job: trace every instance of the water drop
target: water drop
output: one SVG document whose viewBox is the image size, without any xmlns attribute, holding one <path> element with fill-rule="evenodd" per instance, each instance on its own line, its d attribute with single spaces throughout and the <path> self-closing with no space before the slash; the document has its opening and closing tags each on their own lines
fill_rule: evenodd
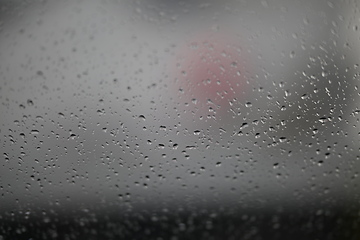
<svg viewBox="0 0 360 240">
<path fill-rule="evenodd" d="M 244 122 L 240 127 L 241 130 L 247 127 L 248 127 L 248 123 Z"/>
<path fill-rule="evenodd" d="M 39 131 L 35 129 L 33 131 L 32 129 L 30 133 L 34 135 L 40 134 L 39 133 Z"/>
<path fill-rule="evenodd" d="M 33 106 L 34 104 L 32 100 L 30 99 L 28 99 L 27 102 L 28 106 Z"/>
<path fill-rule="evenodd" d="M 295 51 L 291 51 L 290 54 L 290 58 L 294 58 L 295 56 Z"/>
</svg>

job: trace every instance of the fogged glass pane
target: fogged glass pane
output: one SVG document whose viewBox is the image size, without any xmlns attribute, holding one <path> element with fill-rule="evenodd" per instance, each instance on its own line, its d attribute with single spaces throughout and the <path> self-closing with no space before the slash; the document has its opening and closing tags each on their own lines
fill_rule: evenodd
<svg viewBox="0 0 360 240">
<path fill-rule="evenodd" d="M 356 1 L 236 1 L 94 0 L 32 1 L 0 1 L 0 147 L 2 152 L 0 166 L 0 239 L 332 239 L 360 239 L 359 172 L 360 168 L 359 79 L 359 34 L 360 14 Z"/>
</svg>

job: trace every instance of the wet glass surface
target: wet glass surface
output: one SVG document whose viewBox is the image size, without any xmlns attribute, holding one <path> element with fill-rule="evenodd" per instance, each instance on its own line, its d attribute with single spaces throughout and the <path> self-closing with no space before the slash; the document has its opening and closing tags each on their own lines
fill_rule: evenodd
<svg viewBox="0 0 360 240">
<path fill-rule="evenodd" d="M 338 1 L 187 1 L 143 0 L 35 1 L 0 1 L 0 147 L 2 152 L 0 166 L 0 239 L 274 239 L 360 239 L 359 172 L 360 168 L 359 81 L 359 10 L 356 2 Z"/>
</svg>

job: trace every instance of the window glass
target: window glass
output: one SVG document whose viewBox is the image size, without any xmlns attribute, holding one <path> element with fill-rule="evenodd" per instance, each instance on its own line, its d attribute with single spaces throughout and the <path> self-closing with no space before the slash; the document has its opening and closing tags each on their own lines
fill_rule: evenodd
<svg viewBox="0 0 360 240">
<path fill-rule="evenodd" d="M 119 0 L 59 1 L 44 0 L 12 1 L 1 0 L 0 6 L 0 146 L 2 153 L 0 163 L 0 239 L 275 239 L 360 239 L 359 172 L 360 168 L 359 81 L 359 9 L 356 1 L 234 1 Z"/>
</svg>

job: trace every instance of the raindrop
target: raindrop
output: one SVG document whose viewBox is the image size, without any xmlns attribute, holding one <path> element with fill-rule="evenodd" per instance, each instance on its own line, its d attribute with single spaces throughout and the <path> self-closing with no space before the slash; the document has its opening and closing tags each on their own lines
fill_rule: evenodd
<svg viewBox="0 0 360 240">
<path fill-rule="evenodd" d="M 301 97 L 301 99 L 305 99 L 309 97 L 308 96 L 307 94 L 303 94 Z"/>
<path fill-rule="evenodd" d="M 76 138 L 76 134 L 72 133 L 71 133 L 69 137 L 69 139 L 74 140 Z"/>
<path fill-rule="evenodd" d="M 289 58 L 294 58 L 295 56 L 295 51 L 291 51 L 289 56 L 291 57 Z"/>
<path fill-rule="evenodd" d="M 34 135 L 40 134 L 39 133 L 39 131 L 35 129 L 33 131 L 32 129 L 30 133 Z"/>
<path fill-rule="evenodd" d="M 32 100 L 30 99 L 28 99 L 27 102 L 28 106 L 33 106 L 34 104 Z"/>
<path fill-rule="evenodd" d="M 248 127 L 248 123 L 244 122 L 240 127 L 240 131 L 241 130 L 245 128 Z"/>
<path fill-rule="evenodd" d="M 250 102 L 246 102 L 245 105 L 247 107 L 251 107 L 252 105 L 252 103 Z"/>
<path fill-rule="evenodd" d="M 320 123 L 325 123 L 327 120 L 327 118 L 325 117 L 321 117 L 319 120 Z"/>
</svg>

